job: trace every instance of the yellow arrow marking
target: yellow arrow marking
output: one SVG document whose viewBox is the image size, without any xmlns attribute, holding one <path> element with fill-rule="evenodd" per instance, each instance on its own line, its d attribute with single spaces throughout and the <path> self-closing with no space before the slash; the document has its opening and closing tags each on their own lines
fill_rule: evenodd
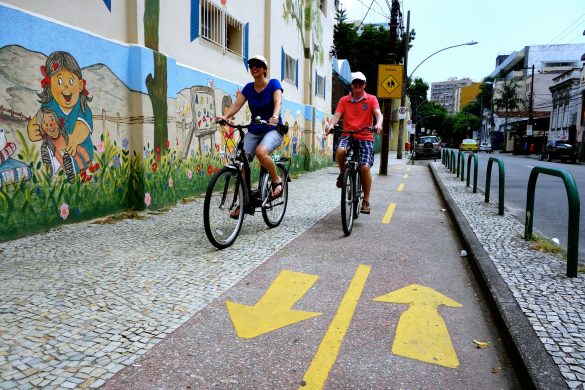
<svg viewBox="0 0 585 390">
<path fill-rule="evenodd" d="M 405 187 L 404 183 L 400 183 L 399 188 L 398 186 L 397 192 L 402 192 L 404 189 L 404 185 Z"/>
<path fill-rule="evenodd" d="M 397 355 L 403 356 L 446 367 L 455 368 L 459 366 L 459 362 L 451 341 L 445 322 L 437 310 L 437 306 L 444 305 L 451 307 L 463 307 L 459 303 L 430 288 L 415 284 L 411 285 L 376 298 L 374 301 L 410 304 L 409 309 L 401 315 L 392 347 L 392 352 Z"/>
<path fill-rule="evenodd" d="M 284 270 L 277 277 L 266 292 L 254 306 L 243 305 L 226 300 L 226 305 L 237 335 L 241 338 L 249 339 L 310 318 L 321 315 L 321 313 L 295 310 L 291 309 L 297 301 L 301 299 L 316 281 L 319 276 Z"/>
<path fill-rule="evenodd" d="M 396 204 L 392 203 L 393 204 L 390 204 L 382 220 L 382 224 L 386 224 L 390 223 L 391 219 L 393 215 L 394 209 L 395 211 Z"/>
<path fill-rule="evenodd" d="M 360 264 L 352 280 L 324 337 L 320 344 L 316 354 L 303 379 L 305 383 L 298 389 L 320 389 L 322 388 L 337 357 L 341 344 L 346 333 L 370 271 L 371 267 L 366 265 Z"/>
</svg>

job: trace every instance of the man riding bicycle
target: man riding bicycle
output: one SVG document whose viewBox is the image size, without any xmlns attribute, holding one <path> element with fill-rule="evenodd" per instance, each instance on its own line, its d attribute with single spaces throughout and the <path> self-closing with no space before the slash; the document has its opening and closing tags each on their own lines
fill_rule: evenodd
<svg viewBox="0 0 585 390">
<path fill-rule="evenodd" d="M 343 116 L 343 128 L 342 137 L 337 148 L 335 157 L 340 171 L 336 184 L 339 189 L 343 186 L 343 175 L 346 153 L 351 147 L 349 138 L 343 132 L 359 130 L 372 126 L 374 115 L 376 119 L 374 126 L 377 133 L 381 134 L 383 118 L 376 96 L 365 93 L 366 77 L 362 72 L 353 72 L 351 83 L 351 93 L 341 98 L 331 122 L 325 130 L 328 134 Z M 364 193 L 364 199 L 360 212 L 364 214 L 370 214 L 370 207 L 369 198 L 372 180 L 370 169 L 374 162 L 374 140 L 372 132 L 366 131 L 354 134 L 360 148 L 360 169 L 362 186 Z"/>
</svg>

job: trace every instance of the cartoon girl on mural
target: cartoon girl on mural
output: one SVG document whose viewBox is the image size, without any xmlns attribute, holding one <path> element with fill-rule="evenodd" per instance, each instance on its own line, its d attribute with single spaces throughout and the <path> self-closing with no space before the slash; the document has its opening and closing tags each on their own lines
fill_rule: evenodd
<svg viewBox="0 0 585 390">
<path fill-rule="evenodd" d="M 41 159 L 51 174 L 60 167 L 53 167 L 51 155 L 53 156 L 64 170 L 68 179 L 71 183 L 75 183 L 75 173 L 71 157 L 66 151 L 68 135 L 65 130 L 63 118 L 59 119 L 53 110 L 46 106 L 40 108 L 36 115 L 36 122 L 41 125 L 43 142 L 41 148 Z M 87 150 L 80 144 L 77 148 L 77 152 L 74 158 L 78 166 L 84 166 L 84 162 L 88 166 L 90 170 L 95 169 L 94 165 L 100 166 L 96 163 L 92 163 L 90 159 Z M 92 176 L 86 174 L 85 170 L 81 170 L 80 177 L 83 183 L 91 180 Z"/>
<path fill-rule="evenodd" d="M 43 91 L 38 94 L 41 108 L 49 108 L 57 117 L 57 121 L 62 121 L 64 130 L 67 136 L 67 143 L 65 147 L 65 152 L 75 158 L 74 165 L 83 182 L 90 181 L 92 177 L 86 173 L 86 169 L 93 173 L 100 168 L 99 163 L 92 163 L 93 157 L 93 144 L 91 140 L 91 134 L 93 126 L 92 112 L 88 105 L 91 100 L 85 87 L 86 82 L 82 77 L 81 70 L 76 60 L 68 52 L 56 51 L 49 55 L 44 66 L 41 66 L 42 79 L 41 84 Z M 27 130 L 30 141 L 43 141 L 44 132 L 36 116 L 32 116 L 28 124 Z M 76 158 L 77 153 L 81 151 L 82 147 L 88 156 L 84 161 Z"/>
</svg>

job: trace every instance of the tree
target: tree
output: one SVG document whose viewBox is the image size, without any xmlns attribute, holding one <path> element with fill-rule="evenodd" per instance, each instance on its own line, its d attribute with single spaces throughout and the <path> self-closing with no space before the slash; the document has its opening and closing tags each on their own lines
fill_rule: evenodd
<svg viewBox="0 0 585 390">
<path fill-rule="evenodd" d="M 517 90 L 518 86 L 514 80 L 510 80 L 505 82 L 501 91 L 501 94 L 499 98 L 493 100 L 494 107 L 500 109 L 504 109 L 505 113 L 505 129 L 507 129 L 509 113 L 525 105 L 524 99 L 520 97 Z"/>
<path fill-rule="evenodd" d="M 424 82 L 422 78 L 415 78 L 414 81 L 409 78 L 408 81 L 408 86 L 407 93 L 410 99 L 412 109 L 413 109 L 412 115 L 415 122 L 419 117 L 418 112 L 424 102 L 426 103 L 429 86 L 428 84 Z"/>
<path fill-rule="evenodd" d="M 166 56 L 158 52 L 159 15 L 160 11 L 160 7 L 159 0 L 145 0 L 144 23 L 145 46 L 153 50 L 154 62 L 154 75 L 148 74 L 145 81 L 148 93 L 152 104 L 154 120 L 154 148 L 162 151 L 166 150 L 166 143 L 168 138 L 167 115 L 168 110 L 167 103 L 167 65 Z"/>
<path fill-rule="evenodd" d="M 336 19 L 337 23 L 334 27 L 333 43 L 337 54 L 337 58 L 346 59 L 351 63 L 354 59 L 353 47 L 356 47 L 356 43 L 358 38 L 357 30 L 353 24 L 346 23 L 347 17 L 345 10 L 341 8 L 336 10 Z"/>
</svg>

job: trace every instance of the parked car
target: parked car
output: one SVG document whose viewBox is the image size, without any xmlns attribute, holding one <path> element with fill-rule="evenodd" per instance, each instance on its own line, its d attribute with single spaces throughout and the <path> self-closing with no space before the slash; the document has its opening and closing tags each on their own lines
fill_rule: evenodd
<svg viewBox="0 0 585 390">
<path fill-rule="evenodd" d="M 441 141 L 440 137 L 436 136 L 422 136 L 417 139 L 413 153 L 413 158 L 415 159 L 427 157 L 432 157 L 434 158 L 441 157 Z"/>
<path fill-rule="evenodd" d="M 571 160 L 571 162 L 575 163 L 577 159 L 577 153 L 575 147 L 566 141 L 560 140 L 554 141 L 549 141 L 544 147 L 539 157 L 541 161 L 545 159 L 551 161 L 554 159 L 560 159 L 562 163 L 567 160 Z"/>
<path fill-rule="evenodd" d="M 468 151 L 477 152 L 478 150 L 478 145 L 476 140 L 472 139 L 464 139 L 459 146 L 459 150 L 462 151 Z"/>
<path fill-rule="evenodd" d="M 480 152 L 484 151 L 488 153 L 492 153 L 493 152 L 492 145 L 488 142 L 481 142 L 479 146 L 479 150 Z"/>
</svg>

